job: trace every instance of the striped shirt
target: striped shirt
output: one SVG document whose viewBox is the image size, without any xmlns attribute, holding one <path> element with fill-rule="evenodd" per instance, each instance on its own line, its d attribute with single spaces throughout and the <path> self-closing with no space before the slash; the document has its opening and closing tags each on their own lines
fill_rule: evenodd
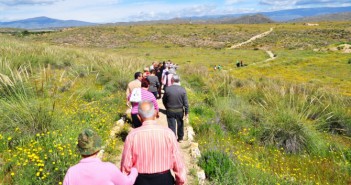
<svg viewBox="0 0 351 185">
<path fill-rule="evenodd" d="M 143 101 L 147 100 L 153 102 L 155 110 L 158 112 L 159 110 L 158 104 L 156 99 L 154 95 L 150 92 L 149 91 L 144 89 L 145 88 L 141 88 L 141 100 Z M 138 112 L 138 107 L 139 103 L 134 102 L 133 101 L 132 106 L 131 114 L 137 114 Z M 130 98 L 131 95 L 128 96 L 128 100 L 129 102 Z"/>
<path fill-rule="evenodd" d="M 163 172 L 167 170 L 173 170 L 175 175 L 176 183 L 180 185 L 184 184 L 186 180 L 186 171 L 175 135 L 174 135 L 173 131 L 168 128 L 161 125 L 157 124 L 155 120 L 150 120 L 143 122 L 142 126 L 135 129 L 130 132 L 127 137 L 124 146 L 123 155 L 122 153 L 121 170 L 122 172 L 129 173 L 132 167 L 137 168 L 139 173 L 151 174 Z"/>
</svg>

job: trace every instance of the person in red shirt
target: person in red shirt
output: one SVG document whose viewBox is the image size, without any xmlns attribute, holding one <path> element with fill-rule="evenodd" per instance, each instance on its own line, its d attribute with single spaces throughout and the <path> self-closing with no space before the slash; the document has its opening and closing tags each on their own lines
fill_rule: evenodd
<svg viewBox="0 0 351 185">
<path fill-rule="evenodd" d="M 121 163 L 121 171 L 128 174 L 133 167 L 137 168 L 139 173 L 134 185 L 183 185 L 186 181 L 186 170 L 175 135 L 172 130 L 159 124 L 155 121 L 156 117 L 156 114 L 153 103 L 149 101 L 140 101 L 138 109 L 138 115 L 142 122 L 142 126 L 132 130 L 128 135 L 125 141 Z M 175 180 L 170 171 L 171 170 L 174 172 Z"/>
</svg>

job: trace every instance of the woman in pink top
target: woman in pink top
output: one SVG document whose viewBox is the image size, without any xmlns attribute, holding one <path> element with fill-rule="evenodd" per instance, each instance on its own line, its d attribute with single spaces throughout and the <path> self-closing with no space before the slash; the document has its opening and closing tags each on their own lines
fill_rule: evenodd
<svg viewBox="0 0 351 185">
<path fill-rule="evenodd" d="M 156 99 L 154 95 L 150 92 L 148 90 L 150 83 L 148 79 L 146 78 L 147 79 L 142 79 L 141 84 L 141 101 L 143 101 L 147 100 L 153 102 L 155 110 L 156 110 L 157 114 L 156 115 L 158 119 L 159 115 L 159 113 L 158 115 L 159 109 L 158 104 Z M 131 119 L 132 117 L 132 127 L 135 128 L 140 127 L 142 124 L 138 117 L 138 107 L 139 103 L 137 102 L 132 102 Z M 133 93 L 129 95 L 128 100 L 129 102 L 131 97 L 131 96 Z M 135 89 L 132 91 L 136 90 L 138 89 Z"/>
<path fill-rule="evenodd" d="M 79 151 L 83 158 L 79 163 L 69 168 L 64 178 L 63 185 L 133 185 L 138 175 L 136 168 L 132 168 L 128 176 L 124 174 L 113 164 L 109 162 L 102 162 L 97 156 L 101 148 L 102 144 L 102 140 L 95 132 L 90 129 L 86 129 L 81 133 L 79 134 L 77 147 Z"/>
</svg>

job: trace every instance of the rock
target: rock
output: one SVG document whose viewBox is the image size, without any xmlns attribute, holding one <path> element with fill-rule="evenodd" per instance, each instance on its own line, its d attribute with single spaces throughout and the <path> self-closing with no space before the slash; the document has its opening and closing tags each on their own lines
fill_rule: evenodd
<svg viewBox="0 0 351 185">
<path fill-rule="evenodd" d="M 190 152 L 192 157 L 195 158 L 201 157 L 201 153 L 198 147 L 198 143 L 196 143 L 192 142 L 190 148 Z"/>
<path fill-rule="evenodd" d="M 117 121 L 116 121 L 115 125 L 116 123 L 116 126 L 123 127 L 125 122 L 123 118 L 123 117 Z"/>
<path fill-rule="evenodd" d="M 101 149 L 97 155 L 98 158 L 101 159 L 103 158 L 104 150 L 102 148 L 102 151 Z"/>
<path fill-rule="evenodd" d="M 194 139 L 195 133 L 192 127 L 190 126 L 188 127 L 187 128 L 188 141 L 192 142 Z"/>
<path fill-rule="evenodd" d="M 206 176 L 204 170 L 200 170 L 202 171 L 198 171 L 197 174 L 199 184 L 201 185 L 205 183 Z"/>
</svg>

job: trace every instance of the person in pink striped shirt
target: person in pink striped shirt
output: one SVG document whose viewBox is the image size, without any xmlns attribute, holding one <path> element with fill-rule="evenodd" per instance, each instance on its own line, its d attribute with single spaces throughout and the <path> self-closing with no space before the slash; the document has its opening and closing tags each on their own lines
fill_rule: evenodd
<svg viewBox="0 0 351 185">
<path fill-rule="evenodd" d="M 158 115 L 159 109 L 158 104 L 156 99 L 154 95 L 150 92 L 148 90 L 150 83 L 148 79 L 146 78 L 141 80 L 141 100 L 148 100 L 153 102 L 157 117 L 159 117 L 159 113 Z M 142 123 L 138 117 L 138 107 L 139 103 L 137 102 L 132 102 L 131 119 L 132 117 L 132 127 L 135 128 L 140 127 Z M 128 98 L 128 102 L 130 99 L 132 94 L 130 94 Z M 136 90 L 138 89 L 133 89 Z"/>
<path fill-rule="evenodd" d="M 155 121 L 156 117 L 156 114 L 153 103 L 149 101 L 143 101 L 139 103 L 138 110 L 138 115 L 142 121 L 142 126 L 132 130 L 128 135 L 125 141 L 121 163 L 121 171 L 125 173 L 130 173 L 133 166 L 138 169 L 139 173 L 134 185 L 182 185 L 186 183 L 186 170 L 175 135 L 172 130 L 159 124 Z M 175 180 L 170 171 L 171 170 L 174 172 Z"/>
<path fill-rule="evenodd" d="M 109 162 L 103 162 L 96 156 L 101 149 L 102 143 L 101 137 L 96 134 L 97 133 L 90 129 L 85 129 L 78 135 L 78 142 L 77 147 L 79 151 L 83 158 L 79 163 L 69 168 L 64 178 L 63 185 L 133 185 L 135 181 L 138 174 L 136 168 L 131 168 L 128 176 L 124 174 L 113 164 Z"/>
</svg>

